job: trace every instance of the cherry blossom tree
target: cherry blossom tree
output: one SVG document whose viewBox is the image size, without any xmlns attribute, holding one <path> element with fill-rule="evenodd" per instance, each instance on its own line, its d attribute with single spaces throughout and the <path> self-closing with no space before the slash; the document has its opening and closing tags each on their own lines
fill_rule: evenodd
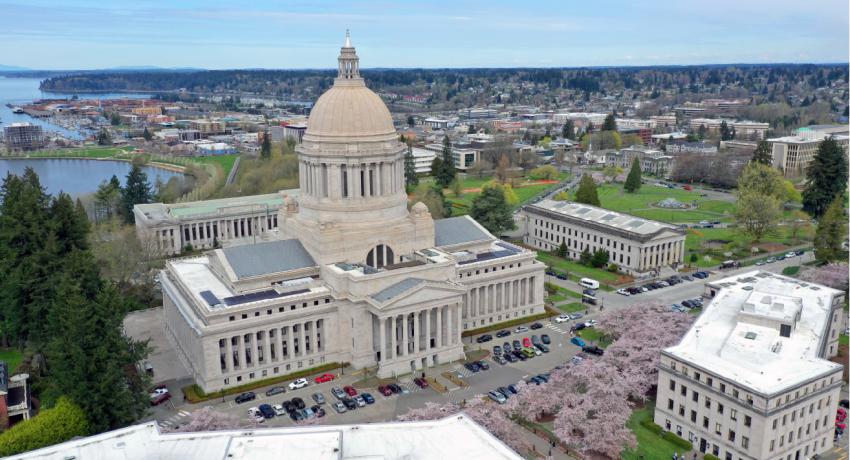
<svg viewBox="0 0 850 460">
<path fill-rule="evenodd" d="M 848 264 L 831 263 L 820 267 L 808 267 L 799 273 L 798 278 L 802 280 L 824 285 L 836 289 L 846 291 L 848 290 Z"/>
</svg>

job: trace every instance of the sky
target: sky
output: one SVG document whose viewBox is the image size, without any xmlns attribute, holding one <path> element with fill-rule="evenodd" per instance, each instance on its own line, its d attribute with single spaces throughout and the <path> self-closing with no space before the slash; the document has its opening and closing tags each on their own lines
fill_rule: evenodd
<svg viewBox="0 0 850 460">
<path fill-rule="evenodd" d="M 364 67 L 426 68 L 447 67 L 552 67 L 710 64 L 708 63 L 848 62 L 848 0 L 630 0 L 503 1 L 499 0 L 405 1 L 380 1 L 158 0 L 0 0 L 0 65 L 42 69 L 83 69 L 137 66 L 223 68 L 333 68 L 347 27 Z"/>
</svg>

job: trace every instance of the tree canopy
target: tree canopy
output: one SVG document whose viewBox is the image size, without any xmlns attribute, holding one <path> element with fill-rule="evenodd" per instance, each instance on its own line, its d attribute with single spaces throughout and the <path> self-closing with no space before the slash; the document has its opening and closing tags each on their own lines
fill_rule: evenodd
<svg viewBox="0 0 850 460">
<path fill-rule="evenodd" d="M 847 237 L 847 219 L 843 203 L 843 198 L 839 197 L 830 205 L 820 219 L 816 230 L 814 239 L 815 255 L 817 260 L 822 263 L 837 261 L 847 261 L 847 252 L 843 249 L 842 244 Z"/>
<path fill-rule="evenodd" d="M 803 209 L 815 218 L 819 218 L 825 213 L 827 208 L 834 200 L 845 192 L 848 176 L 848 168 L 847 159 L 842 148 L 834 138 L 830 137 L 821 142 L 806 172 L 808 183 L 802 195 L 803 201 Z"/>
<path fill-rule="evenodd" d="M 642 184 L 641 179 L 641 173 L 640 160 L 637 158 L 635 158 L 632 163 L 629 173 L 624 184 L 624 190 L 628 193 L 633 193 L 638 192 Z"/>
<path fill-rule="evenodd" d="M 577 202 L 596 206 L 600 206 L 600 201 L 598 197 L 597 188 L 596 184 L 590 175 L 584 174 L 581 179 L 574 199 Z"/>
<path fill-rule="evenodd" d="M 130 223 L 134 223 L 135 219 L 133 212 L 133 207 L 137 204 L 142 204 L 149 203 L 152 197 L 151 187 L 146 174 L 138 164 L 134 164 L 130 172 L 128 173 L 125 186 L 122 190 L 122 212 L 125 222 Z"/>
<path fill-rule="evenodd" d="M 511 209 L 506 199 L 504 188 L 501 184 L 495 183 L 491 186 L 485 187 L 479 195 L 473 200 L 470 215 L 490 232 L 497 236 L 506 231 L 515 229 L 515 223 L 512 216 Z"/>
</svg>

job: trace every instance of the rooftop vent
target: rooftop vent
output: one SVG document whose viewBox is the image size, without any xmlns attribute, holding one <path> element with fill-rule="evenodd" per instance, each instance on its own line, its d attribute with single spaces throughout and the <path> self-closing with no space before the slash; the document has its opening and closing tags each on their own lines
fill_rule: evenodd
<svg viewBox="0 0 850 460">
<path fill-rule="evenodd" d="M 745 338 L 751 340 L 755 340 L 757 336 L 757 333 L 753 332 L 748 332 L 745 334 Z"/>
</svg>

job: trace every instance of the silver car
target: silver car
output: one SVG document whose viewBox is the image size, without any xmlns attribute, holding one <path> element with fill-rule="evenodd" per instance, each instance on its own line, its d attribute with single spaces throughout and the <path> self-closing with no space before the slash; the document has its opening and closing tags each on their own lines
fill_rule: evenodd
<svg viewBox="0 0 850 460">
<path fill-rule="evenodd" d="M 337 411 L 336 412 L 341 414 L 347 412 L 347 408 L 346 407 L 342 402 L 338 401 L 333 404 L 333 408 Z"/>
<path fill-rule="evenodd" d="M 313 393 L 312 398 L 315 402 L 317 404 L 324 404 L 326 401 L 324 397 L 321 393 Z"/>
<path fill-rule="evenodd" d="M 488 393 L 488 397 L 492 400 L 499 404 L 505 404 L 507 400 L 507 399 L 501 392 L 495 391 L 491 391 Z"/>
</svg>

